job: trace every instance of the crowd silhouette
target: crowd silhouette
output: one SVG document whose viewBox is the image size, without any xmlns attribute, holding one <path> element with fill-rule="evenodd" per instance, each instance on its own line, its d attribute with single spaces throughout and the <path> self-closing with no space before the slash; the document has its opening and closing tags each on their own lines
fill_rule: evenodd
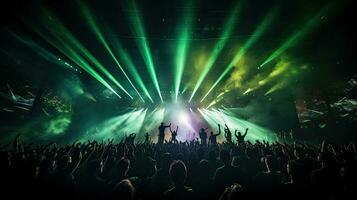
<svg viewBox="0 0 357 200">
<path fill-rule="evenodd" d="M 96 141 L 76 142 L 61 146 L 54 143 L 44 145 L 24 144 L 18 134 L 12 143 L 1 147 L 0 161 L 1 165 L 1 182 L 2 194 L 14 197 L 24 195 L 28 197 L 52 199 L 57 198 L 120 199 L 220 199 L 224 200 L 235 199 L 271 198 L 278 199 L 301 199 L 305 198 L 328 199 L 351 199 L 356 191 L 356 151 L 354 143 L 339 145 L 330 142 L 324 141 L 318 146 L 294 142 L 290 144 L 277 142 L 270 143 L 266 141 L 244 141 L 249 129 L 243 134 L 235 129 L 236 144 L 232 140 L 232 133 L 229 127 L 225 124 L 224 133 L 226 141 L 222 143 L 217 143 L 217 137 L 221 132 L 221 126 L 218 124 L 218 134 L 211 131 L 208 138 L 207 129 L 202 128 L 199 132 L 200 140 L 186 141 L 177 141 L 179 127 L 171 131 L 171 125 L 160 124 L 157 144 L 151 142 L 149 133 L 145 133 L 145 141 L 141 143 L 135 143 L 136 133 L 131 134 L 116 144 L 114 139 L 100 142 Z M 169 141 L 165 141 L 165 131 L 168 127 L 172 136 Z"/>
</svg>

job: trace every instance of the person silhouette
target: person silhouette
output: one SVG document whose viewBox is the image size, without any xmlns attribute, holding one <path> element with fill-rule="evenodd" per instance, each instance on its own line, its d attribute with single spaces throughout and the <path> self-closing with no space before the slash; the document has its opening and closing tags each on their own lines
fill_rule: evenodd
<svg viewBox="0 0 357 200">
<path fill-rule="evenodd" d="M 228 126 L 227 125 L 226 123 L 225 126 L 227 128 L 224 129 L 225 133 L 225 135 L 224 135 L 227 141 L 227 143 L 232 143 L 232 134 Z"/>
<path fill-rule="evenodd" d="M 176 139 L 178 132 L 178 125 L 176 129 L 177 130 L 172 131 L 171 126 L 170 127 L 171 137 L 171 141 L 169 142 L 177 144 L 178 142 L 177 137 Z"/>
<path fill-rule="evenodd" d="M 170 124 L 165 126 L 163 122 L 162 122 L 160 126 L 158 127 L 159 131 L 158 142 L 158 144 L 162 144 L 164 143 L 165 133 L 165 129 L 171 127 L 171 122 Z"/>
<path fill-rule="evenodd" d="M 219 125 L 218 123 L 218 127 L 219 131 L 217 134 L 212 133 L 214 132 L 212 130 L 209 138 L 209 143 L 212 145 L 217 145 L 217 135 L 218 137 L 221 133 L 220 123 Z"/>
<path fill-rule="evenodd" d="M 146 144 L 150 143 L 150 135 L 147 131 L 145 134 L 145 142 Z"/>
<path fill-rule="evenodd" d="M 178 161 L 173 161 L 170 166 L 169 172 L 172 182 L 173 187 L 167 190 L 164 194 L 164 199 L 170 200 L 185 199 L 194 199 L 194 191 L 190 188 L 186 186 L 185 185 L 186 180 L 187 176 L 187 169 L 185 163 L 180 160 L 176 160 Z"/>
<path fill-rule="evenodd" d="M 237 130 L 235 130 L 235 136 L 237 139 L 237 144 L 240 145 L 244 144 L 244 138 L 246 137 L 248 130 L 248 128 L 246 128 L 246 130 L 244 134 L 242 135 L 240 131 L 239 130 L 237 135 Z"/>
<path fill-rule="evenodd" d="M 131 133 L 130 135 L 125 138 L 125 143 L 135 144 L 134 143 L 134 141 L 136 137 L 136 134 L 135 133 Z"/>
<path fill-rule="evenodd" d="M 201 141 L 201 144 L 206 145 L 207 145 L 207 134 L 204 128 L 201 128 L 199 132 L 199 136 Z"/>
</svg>

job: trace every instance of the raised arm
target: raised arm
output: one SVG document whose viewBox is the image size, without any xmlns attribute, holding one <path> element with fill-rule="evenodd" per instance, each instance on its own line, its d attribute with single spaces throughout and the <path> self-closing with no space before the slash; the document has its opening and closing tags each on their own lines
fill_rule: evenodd
<svg viewBox="0 0 357 200">
<path fill-rule="evenodd" d="M 217 136 L 221 134 L 221 128 L 219 123 L 218 125 L 218 130 L 219 130 L 218 134 L 214 134 L 214 136 Z"/>
<path fill-rule="evenodd" d="M 239 136 L 237 133 L 239 131 L 236 129 L 234 134 L 237 139 Z"/>
<path fill-rule="evenodd" d="M 171 133 L 172 135 L 173 133 L 173 132 L 171 128 L 171 127 L 170 125 L 169 129 Z"/>
<path fill-rule="evenodd" d="M 227 132 L 230 132 L 231 134 L 231 132 L 228 126 L 227 125 L 226 123 L 225 125 Z"/>
<path fill-rule="evenodd" d="M 246 128 L 246 130 L 243 136 L 244 138 L 246 136 L 248 132 L 248 128 Z"/>
</svg>

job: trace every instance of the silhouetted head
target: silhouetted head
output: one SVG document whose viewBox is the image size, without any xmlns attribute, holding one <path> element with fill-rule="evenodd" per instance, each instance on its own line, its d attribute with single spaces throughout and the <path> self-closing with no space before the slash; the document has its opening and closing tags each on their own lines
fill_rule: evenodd
<svg viewBox="0 0 357 200">
<path fill-rule="evenodd" d="M 161 125 L 162 126 L 165 124 L 162 122 Z"/>
<path fill-rule="evenodd" d="M 185 182 L 187 175 L 187 170 L 185 165 L 182 161 L 178 160 L 176 161 L 174 161 L 171 163 L 169 172 L 173 183 L 176 186 L 183 186 Z"/>
<path fill-rule="evenodd" d="M 225 165 L 227 166 L 230 165 L 230 153 L 226 150 L 222 150 L 220 153 L 220 159 L 224 164 Z"/>
<path fill-rule="evenodd" d="M 134 187 L 129 179 L 125 179 L 121 181 L 113 188 L 113 193 L 114 199 L 115 199 L 131 200 L 135 198 L 135 187 Z"/>
</svg>

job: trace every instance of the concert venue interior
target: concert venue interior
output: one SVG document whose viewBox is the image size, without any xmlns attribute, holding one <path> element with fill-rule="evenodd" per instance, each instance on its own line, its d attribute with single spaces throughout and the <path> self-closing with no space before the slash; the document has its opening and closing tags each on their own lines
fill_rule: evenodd
<svg viewBox="0 0 357 200">
<path fill-rule="evenodd" d="M 257 197 L 261 194 L 271 195 L 275 198 L 296 198 L 315 197 L 321 199 L 344 199 L 353 194 L 356 187 L 356 151 L 355 147 L 357 118 L 357 76 L 353 55 L 355 37 L 352 19 L 357 18 L 351 0 L 306 0 L 220 0 L 116 0 L 100 1 L 78 0 L 14 0 L 0 6 L 0 136 L 1 182 L 6 181 L 8 186 L 3 188 L 8 191 L 20 190 L 36 197 L 82 197 L 112 199 L 240 199 Z"/>
</svg>

